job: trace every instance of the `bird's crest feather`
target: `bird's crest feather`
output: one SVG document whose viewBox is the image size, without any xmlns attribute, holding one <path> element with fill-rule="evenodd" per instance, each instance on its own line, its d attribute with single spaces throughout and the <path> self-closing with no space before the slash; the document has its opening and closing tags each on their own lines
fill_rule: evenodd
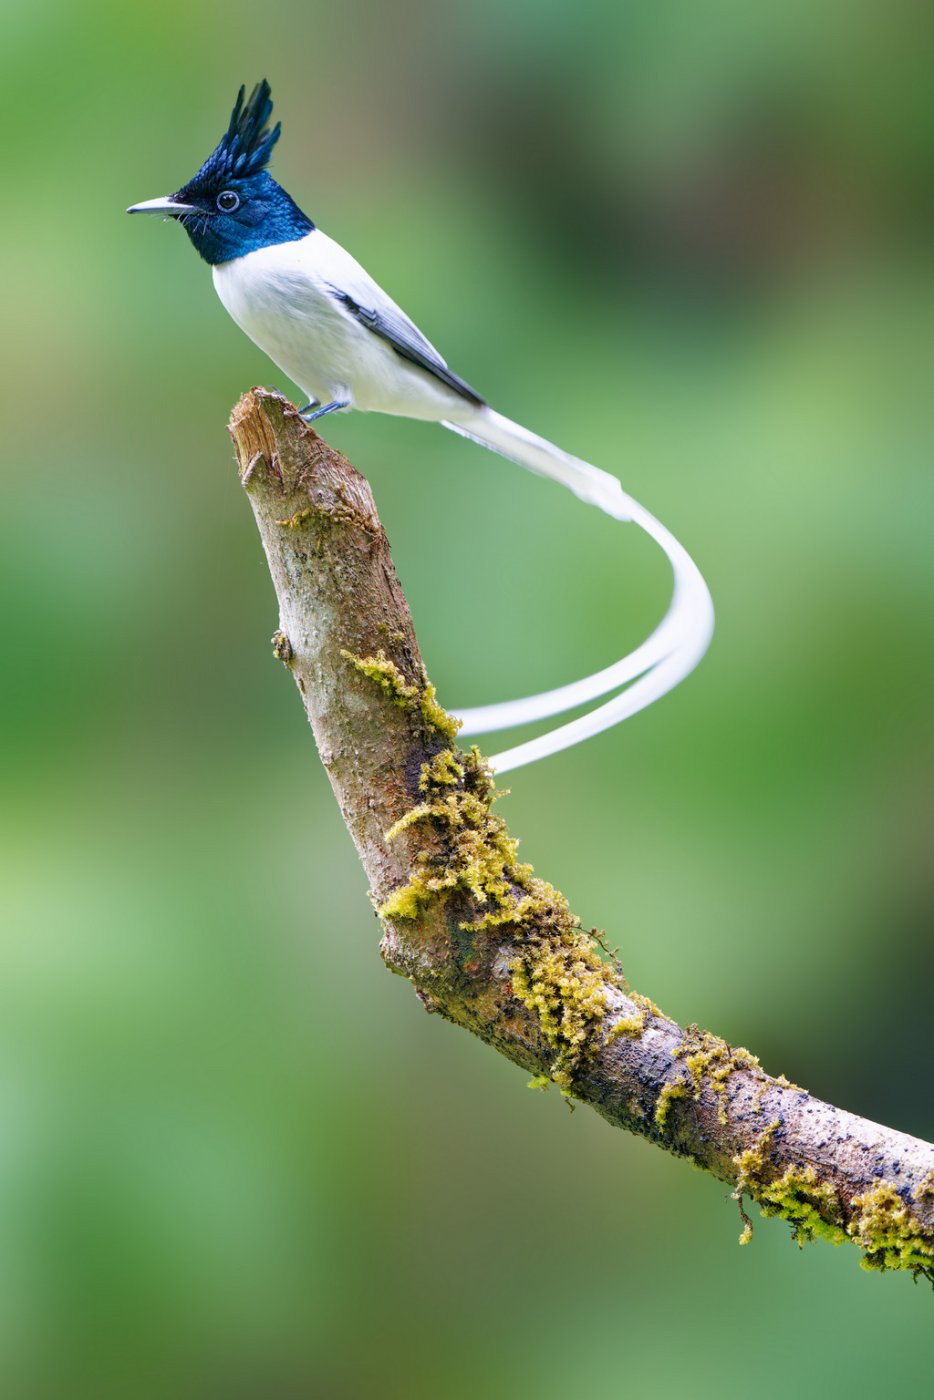
<svg viewBox="0 0 934 1400">
<path fill-rule="evenodd" d="M 227 155 L 231 172 L 234 176 L 245 177 L 256 173 L 265 167 L 269 160 L 273 148 L 281 133 L 281 123 L 270 129 L 267 124 L 272 112 L 271 88 L 264 78 L 253 90 L 248 101 L 244 105 L 245 87 L 241 86 L 231 117 L 227 133 L 220 143 Z"/>
<path fill-rule="evenodd" d="M 248 178 L 261 172 L 268 164 L 273 148 L 281 133 L 281 122 L 271 128 L 267 125 L 273 108 L 269 83 L 264 79 L 254 87 L 249 99 L 245 101 L 245 87 L 241 86 L 230 119 L 228 128 L 215 150 L 190 184 L 208 179 L 223 181 Z"/>
</svg>

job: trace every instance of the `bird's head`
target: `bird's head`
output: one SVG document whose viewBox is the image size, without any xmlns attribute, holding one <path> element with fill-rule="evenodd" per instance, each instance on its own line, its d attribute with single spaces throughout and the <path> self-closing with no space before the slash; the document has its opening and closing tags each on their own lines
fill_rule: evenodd
<svg viewBox="0 0 934 1400">
<path fill-rule="evenodd" d="M 245 89 L 241 86 L 227 129 L 216 148 L 193 177 L 174 194 L 131 206 L 127 213 L 149 213 L 170 217 L 182 224 L 199 254 L 211 265 L 231 260 L 257 249 L 302 238 L 315 226 L 265 170 L 282 127 L 278 122 L 271 130 L 268 124 L 272 109 L 269 83 L 264 79 L 244 102 Z"/>
</svg>

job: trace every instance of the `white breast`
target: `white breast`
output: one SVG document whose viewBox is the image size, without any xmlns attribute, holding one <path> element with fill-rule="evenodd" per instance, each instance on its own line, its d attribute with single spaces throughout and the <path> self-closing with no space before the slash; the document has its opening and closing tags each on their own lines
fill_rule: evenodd
<svg viewBox="0 0 934 1400">
<path fill-rule="evenodd" d="M 387 342 L 354 319 L 336 300 L 332 288 L 340 288 L 365 307 L 392 302 L 352 256 L 317 228 L 301 239 L 257 250 L 213 268 L 214 284 L 221 301 L 239 326 L 309 398 L 323 404 L 341 400 L 362 411 L 377 411 L 438 421 L 450 415 L 458 400 L 440 382 L 400 357 Z"/>
</svg>

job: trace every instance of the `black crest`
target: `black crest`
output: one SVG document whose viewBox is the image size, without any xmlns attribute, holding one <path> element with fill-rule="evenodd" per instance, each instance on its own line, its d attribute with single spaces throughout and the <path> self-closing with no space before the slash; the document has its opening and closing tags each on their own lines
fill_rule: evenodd
<svg viewBox="0 0 934 1400">
<path fill-rule="evenodd" d="M 207 176 L 222 181 L 248 178 L 262 171 L 268 163 L 273 148 L 281 133 L 280 122 L 270 129 L 267 125 L 272 112 L 271 88 L 264 78 L 253 90 L 248 100 L 244 103 L 245 87 L 240 88 L 227 131 L 196 179 Z"/>
</svg>

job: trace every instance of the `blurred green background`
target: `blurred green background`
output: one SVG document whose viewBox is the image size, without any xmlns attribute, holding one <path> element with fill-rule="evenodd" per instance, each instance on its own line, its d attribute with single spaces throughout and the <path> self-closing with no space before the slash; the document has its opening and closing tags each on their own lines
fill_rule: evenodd
<svg viewBox="0 0 934 1400">
<path fill-rule="evenodd" d="M 673 695 L 613 733 L 515 776 L 503 809 L 529 858 L 620 951 L 629 978 L 676 1017 L 715 1029 L 830 1101 L 923 1137 L 934 1133 L 931 1075 L 934 494 L 931 488 L 934 114 L 931 7 L 899 0 L 637 3 L 289 3 L 2 0 L 4 502 L 0 562 L 5 595 L 3 913 L 0 1036 L 0 1371 L 7 1396 L 557 1397 L 628 1392 L 705 1397 L 928 1393 L 933 1299 L 906 1276 L 867 1276 L 854 1249 L 795 1249 L 780 1223 L 762 1222 L 747 1250 L 726 1188 L 551 1095 L 528 1093 L 522 1072 L 424 1012 L 381 964 L 365 885 L 287 675 L 269 656 L 275 601 L 224 428 L 231 405 L 252 382 L 292 389 L 227 318 L 181 230 L 123 216 L 127 204 L 177 189 L 216 143 L 239 83 L 269 76 L 284 130 L 273 171 L 323 228 L 350 248 L 495 407 L 619 475 L 695 554 L 714 591 L 719 629 L 701 669 Z M 654 547 L 553 487 L 432 426 L 354 416 L 325 429 L 372 481 L 433 677 L 449 706 L 505 698 L 579 677 L 636 644 L 664 611 L 669 580 Z"/>
</svg>

